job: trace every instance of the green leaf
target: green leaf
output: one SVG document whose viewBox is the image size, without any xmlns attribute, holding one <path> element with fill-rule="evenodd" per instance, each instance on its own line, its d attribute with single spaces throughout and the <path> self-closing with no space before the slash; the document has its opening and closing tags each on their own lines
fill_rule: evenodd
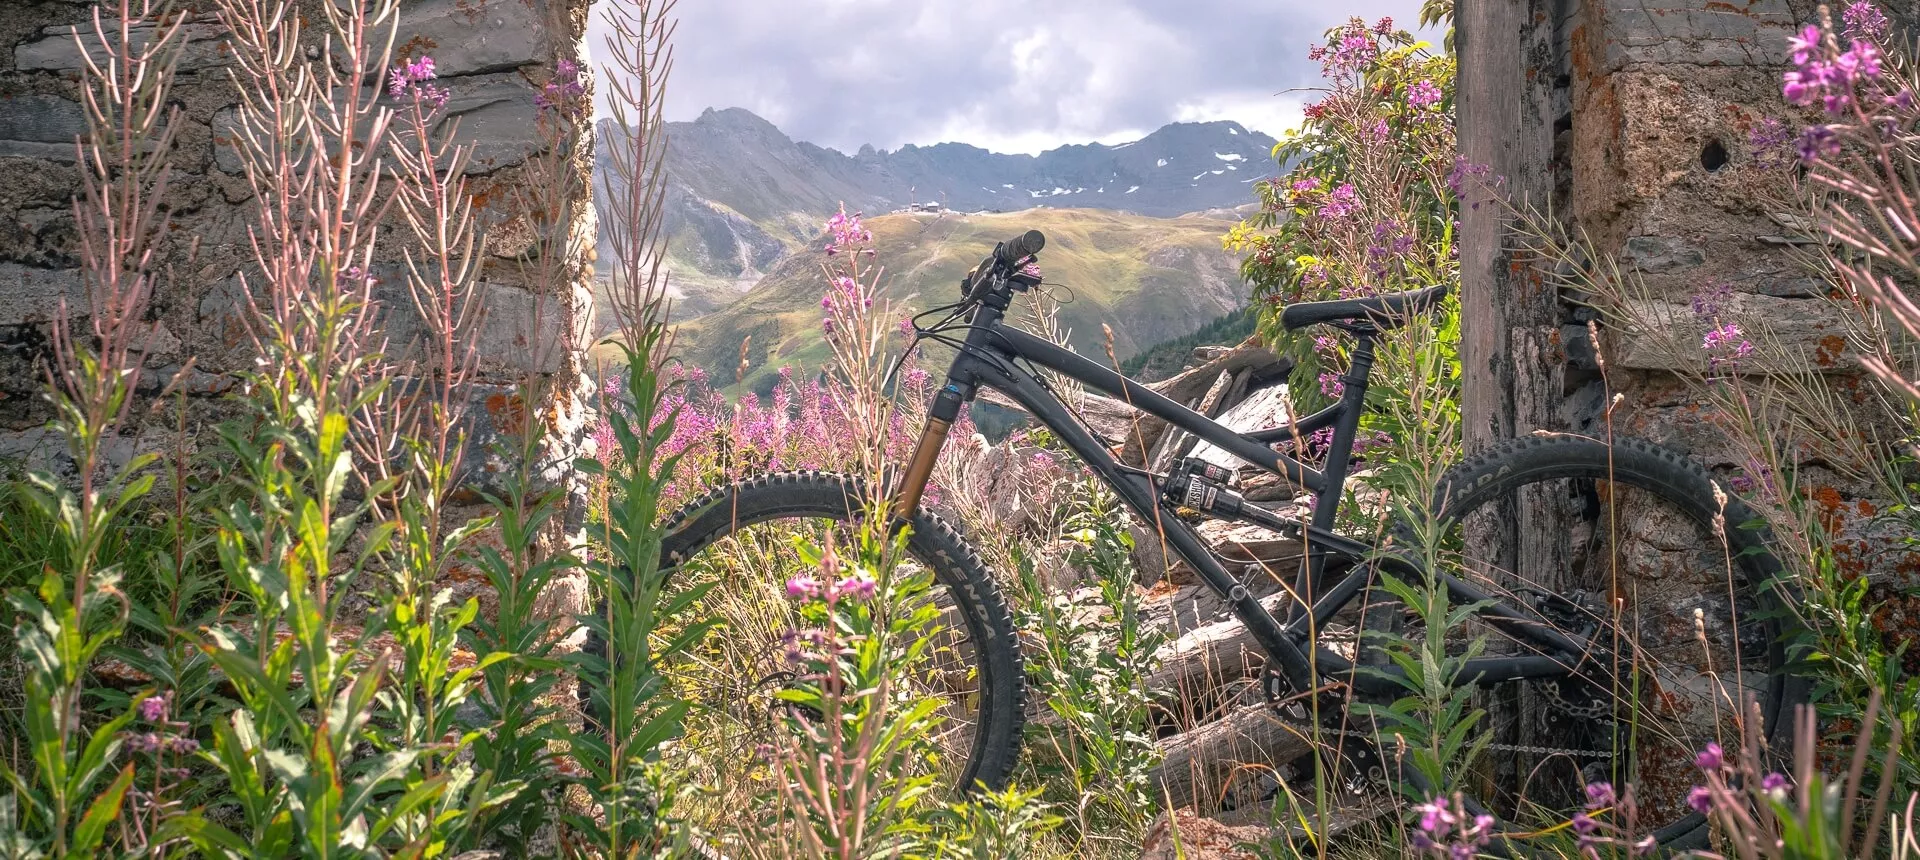
<svg viewBox="0 0 1920 860">
<path fill-rule="evenodd" d="M 79 856 L 90 856 L 100 847 L 108 823 L 118 819 L 122 802 L 134 778 L 134 767 L 130 762 L 122 770 L 117 778 L 90 805 L 74 831 L 72 849 Z"/>
</svg>

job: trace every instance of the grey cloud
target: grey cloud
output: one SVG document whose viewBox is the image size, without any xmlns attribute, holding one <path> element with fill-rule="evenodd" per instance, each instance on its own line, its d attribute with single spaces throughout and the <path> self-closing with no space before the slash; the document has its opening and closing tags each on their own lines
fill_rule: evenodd
<svg viewBox="0 0 1920 860">
<path fill-rule="evenodd" d="M 1142 133 L 1177 119 L 1233 119 L 1276 136 L 1283 128 L 1269 127 L 1296 112 L 1301 96 L 1277 97 L 1281 90 L 1314 85 L 1318 68 L 1304 54 L 1323 31 L 1353 13 L 1370 19 L 1386 13 L 1411 25 L 1418 0 L 1248 2 L 1244 0 L 788 0 L 681 0 L 667 110 L 670 119 L 689 119 L 708 107 L 741 106 L 764 116 L 794 137 L 849 151 L 867 143 L 884 148 L 952 140 L 1024 149 Z M 597 19 L 591 35 L 597 52 L 604 29 Z"/>
</svg>

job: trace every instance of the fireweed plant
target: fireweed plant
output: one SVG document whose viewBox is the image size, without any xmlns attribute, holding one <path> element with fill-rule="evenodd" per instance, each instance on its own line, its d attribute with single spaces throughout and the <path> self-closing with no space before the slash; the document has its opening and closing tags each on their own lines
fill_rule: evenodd
<svg viewBox="0 0 1920 860">
<path fill-rule="evenodd" d="M 1308 55 L 1321 64 L 1325 95 L 1307 108 L 1302 126 L 1274 149 L 1277 162 L 1292 165 L 1281 177 L 1256 184 L 1263 210 L 1231 231 L 1226 247 L 1244 255 L 1243 274 L 1254 284 L 1262 336 L 1296 358 L 1313 385 L 1295 385 L 1301 410 L 1328 403 L 1342 394 L 1347 348 L 1328 330 L 1286 334 L 1278 328 L 1279 310 L 1290 302 L 1386 293 L 1459 282 L 1454 239 L 1457 194 L 1470 170 L 1457 160 L 1451 109 L 1455 63 L 1383 20 L 1371 24 L 1355 19 L 1333 30 Z M 1437 315 L 1382 335 L 1366 414 L 1354 453 L 1358 465 L 1340 527 L 1354 534 L 1396 535 L 1403 551 L 1438 569 L 1449 559 L 1440 543 L 1441 514 L 1427 503 L 1444 467 L 1461 455 L 1458 413 L 1458 303 L 1451 297 Z M 1393 702 L 1347 703 L 1353 712 L 1370 715 L 1388 749 L 1427 776 L 1429 786 L 1450 786 L 1473 763 L 1482 744 L 1481 711 L 1465 691 L 1452 691 L 1450 680 L 1465 658 L 1447 640 L 1472 608 L 1448 605 L 1444 590 L 1389 579 L 1382 596 L 1362 601 L 1392 607 L 1368 612 L 1362 642 L 1371 663 L 1394 663 L 1404 670 L 1404 692 Z M 1323 770 L 1314 782 L 1313 808 L 1326 811 L 1343 776 Z M 1325 453 L 1330 432 L 1290 442 L 1309 456 Z M 1404 611 L 1424 632 L 1408 635 L 1380 616 Z M 1324 833 L 1329 823 L 1321 811 L 1313 822 L 1276 821 Z M 1299 849 L 1290 838 L 1264 848 L 1276 857 Z M 1326 844 L 1310 836 L 1307 841 L 1324 853 Z M 1291 570 L 1270 573 L 1291 582 Z"/>
<path fill-rule="evenodd" d="M 485 517 L 450 508 L 454 486 L 469 479 L 464 415 L 474 382 L 480 231 L 493 213 L 478 213 L 430 56 L 390 57 L 394 4 L 327 5 L 310 21 L 249 0 L 222 0 L 215 11 L 231 35 L 233 74 L 242 84 L 233 145 L 253 197 L 249 262 L 238 278 L 255 363 L 236 398 L 247 417 L 221 428 L 221 450 L 194 457 L 182 445 L 170 474 L 169 549 L 138 569 L 101 563 L 112 525 L 156 483 L 150 455 L 110 464 L 101 445 L 136 407 L 146 302 L 162 273 L 154 262 L 165 233 L 154 206 L 167 187 L 167 83 L 181 18 L 160 16 L 152 4 L 121 2 L 115 20 L 82 34 L 92 126 L 79 155 L 89 181 L 75 207 L 92 311 L 87 333 L 55 327 L 51 390 L 76 474 L 40 477 L 25 492 L 69 541 L 38 590 L 13 593 L 16 647 L 28 656 L 25 756 L 9 757 L 0 835 L 10 856 L 198 853 L 231 857 L 438 855 L 470 849 L 602 844 L 601 856 L 659 844 L 663 808 L 621 768 L 644 774 L 650 749 L 626 738 L 600 757 L 576 735 L 572 759 L 558 757 L 555 644 L 571 626 L 537 603 L 549 582 L 579 565 L 555 538 L 562 492 L 542 461 L 548 416 L 529 414 L 542 380 L 522 378 L 499 455 L 512 461 Z M 563 60 L 538 98 L 547 147 L 528 162 L 557 176 L 584 163 L 581 71 Z M 154 686 L 132 692 L 87 690 L 96 658 L 129 628 L 154 644 L 114 651 Z M 462 564 L 480 569 L 497 592 L 496 610 L 482 618 L 478 600 L 452 601 L 444 577 Z M 644 549 L 655 520 L 644 512 L 624 535 L 639 573 L 604 569 L 604 582 L 645 579 L 658 549 Z M 649 5 L 620 34 L 653 38 L 636 56 L 658 78 L 661 10 Z M 403 270 L 373 265 L 373 250 L 389 230 L 411 239 Z M 379 318 L 410 311 L 421 320 L 419 342 L 386 342 Z M 557 824 L 561 788 L 578 783 L 595 809 Z M 629 446 L 629 469 L 656 483 L 655 445 Z M 569 213 L 530 200 L 521 214 L 547 226 L 571 223 Z M 378 285 L 403 279 L 409 306 L 381 307 Z M 562 294 L 567 274 L 535 265 L 540 294 Z M 558 231 L 544 231 L 542 261 L 573 259 Z M 648 393 L 658 363 L 634 361 L 628 388 Z M 612 619 L 616 633 L 653 608 L 644 594 Z M 191 462 L 218 480 L 218 491 L 189 491 Z M 222 583 L 199 568 L 209 544 Z M 631 329 L 660 333 L 654 317 L 639 317 Z M 115 587 L 122 576 L 142 581 L 136 592 Z M 637 686 L 616 671 L 615 693 Z"/>
<path fill-rule="evenodd" d="M 1065 524 L 1071 548 L 1066 562 L 1092 574 L 1085 590 L 1054 588 L 1043 582 L 1034 560 L 1020 547 L 1013 548 L 1021 629 L 1032 631 L 1039 647 L 1030 659 L 1036 688 L 1052 719 L 1034 721 L 1028 725 L 1027 762 L 1038 785 L 1058 791 L 1051 799 L 1059 808 L 1073 811 L 1066 837 L 1085 843 L 1136 844 L 1157 807 L 1151 773 L 1161 758 L 1149 730 L 1154 693 L 1144 683 L 1159 665 L 1158 650 L 1166 634 L 1143 623 L 1143 601 L 1135 586 L 1131 554 L 1133 539 L 1117 499 L 1089 479 L 1070 486 L 1072 515 Z"/>
</svg>

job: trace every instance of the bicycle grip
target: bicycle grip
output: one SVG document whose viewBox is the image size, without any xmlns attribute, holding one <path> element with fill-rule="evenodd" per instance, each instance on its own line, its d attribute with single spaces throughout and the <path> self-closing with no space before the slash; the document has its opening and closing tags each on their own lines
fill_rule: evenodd
<svg viewBox="0 0 1920 860">
<path fill-rule="evenodd" d="M 1013 266 L 1023 259 L 1037 253 L 1044 248 L 1046 239 L 1039 230 L 1030 230 L 1022 235 L 1001 243 L 995 249 L 995 259 L 1005 266 Z"/>
</svg>

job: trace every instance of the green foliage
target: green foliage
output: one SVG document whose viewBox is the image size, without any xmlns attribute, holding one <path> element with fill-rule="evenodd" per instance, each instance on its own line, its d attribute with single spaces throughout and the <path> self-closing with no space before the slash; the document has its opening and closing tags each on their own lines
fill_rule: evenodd
<svg viewBox="0 0 1920 860">
<path fill-rule="evenodd" d="M 1396 681 L 1408 693 L 1385 706 L 1362 702 L 1354 704 L 1357 712 L 1375 719 L 1382 732 L 1404 740 L 1414 766 L 1431 786 L 1455 785 L 1457 776 L 1466 773 L 1493 737 L 1476 729 L 1486 712 L 1472 707 L 1473 686 L 1457 686 L 1466 662 L 1481 655 L 1485 640 L 1473 640 L 1466 648 L 1449 653 L 1447 634 L 1463 626 L 1477 612 L 1495 601 L 1453 606 L 1443 584 L 1413 585 L 1383 572 L 1378 579 L 1385 589 L 1419 616 L 1424 635 L 1416 641 L 1388 635 L 1374 637 L 1389 660 L 1405 674 L 1388 673 L 1363 665 L 1357 670 Z"/>
<path fill-rule="evenodd" d="M 584 774 L 577 782 L 601 812 L 601 820 L 570 812 L 568 822 L 606 856 L 661 852 L 677 838 L 670 825 L 672 796 L 656 759 L 658 749 L 681 734 L 689 703 L 671 696 L 661 670 L 664 662 L 696 646 L 712 627 L 713 621 L 681 619 L 713 585 L 707 584 L 671 590 L 661 566 L 660 501 L 679 456 L 659 456 L 663 444 L 673 433 L 675 411 L 661 411 L 663 381 L 651 357 L 666 334 L 664 325 L 650 322 L 639 327 L 640 343 L 619 344 L 626 354 L 627 408 L 605 410 L 620 450 L 619 467 L 611 470 L 592 458 L 579 458 L 575 468 L 606 481 L 611 496 L 597 542 L 606 554 L 584 565 L 603 600 L 604 614 L 581 615 L 580 622 L 605 645 L 603 651 L 586 650 L 574 656 L 592 713 L 601 724 L 572 738 L 572 755 Z"/>
<path fill-rule="evenodd" d="M 1226 248 L 1243 255 L 1242 274 L 1254 287 L 1255 305 L 1261 308 L 1260 334 L 1292 355 L 1310 372 L 1324 363 L 1310 347 L 1310 335 L 1285 333 L 1278 325 L 1279 310 L 1288 303 L 1457 283 L 1454 237 L 1456 166 L 1451 110 L 1455 65 L 1451 55 L 1435 55 L 1405 32 L 1372 30 L 1357 19 L 1330 32 L 1323 67 L 1329 93 L 1273 151 L 1278 164 L 1293 166 L 1278 178 L 1255 184 L 1261 211 L 1237 225 L 1226 239 Z M 1368 46 L 1337 60 L 1334 47 L 1354 39 Z"/>
<path fill-rule="evenodd" d="M 1031 855 L 1033 846 L 1060 826 L 1065 820 L 1051 812 L 1052 806 L 1041 800 L 1044 789 L 1023 790 L 1015 785 L 999 791 L 977 791 L 964 801 L 951 803 L 929 817 L 940 838 L 931 856 L 939 860 L 1020 860 Z"/>
<path fill-rule="evenodd" d="M 822 858 L 918 856 L 930 850 L 930 802 L 938 777 L 928 766 L 937 762 L 936 737 L 945 722 L 940 699 L 922 692 L 919 676 L 932 670 L 942 622 L 940 609 L 931 598 L 932 574 L 924 568 L 897 564 L 906 552 L 907 531 L 898 529 L 888 538 L 869 520 L 844 556 L 834 547 L 800 546 L 803 562 L 820 572 L 815 597 L 804 598 L 798 614 L 808 628 L 795 632 L 797 678 L 775 695 L 785 704 L 782 739 L 773 743 L 769 758 L 778 775 L 774 830 L 797 841 L 793 855 Z"/>
<path fill-rule="evenodd" d="M 1179 372 L 1189 360 L 1194 348 L 1207 345 L 1230 345 L 1237 344 L 1253 334 L 1258 314 L 1254 308 L 1250 307 L 1217 317 L 1193 333 L 1154 344 L 1121 362 L 1121 373 L 1145 382 L 1151 382 L 1168 378 Z"/>
<path fill-rule="evenodd" d="M 1144 682 L 1157 666 L 1156 653 L 1165 636 L 1144 624 L 1130 556 L 1132 538 L 1117 500 L 1090 481 L 1081 485 L 1075 501 L 1081 507 L 1068 522 L 1068 534 L 1076 546 L 1070 561 L 1091 571 L 1100 594 L 1098 605 L 1078 605 L 1071 594 L 1056 593 L 1041 582 L 1031 557 L 1016 550 L 1022 627 L 1036 634 L 1041 650 L 1029 658 L 1036 691 L 1055 720 L 1030 722 L 1027 748 L 1037 776 L 1057 791 L 1051 800 L 1075 810 L 1075 835 L 1082 840 L 1122 833 L 1138 836 L 1157 806 L 1149 779 L 1159 755 L 1148 726 L 1151 695 Z"/>
</svg>

